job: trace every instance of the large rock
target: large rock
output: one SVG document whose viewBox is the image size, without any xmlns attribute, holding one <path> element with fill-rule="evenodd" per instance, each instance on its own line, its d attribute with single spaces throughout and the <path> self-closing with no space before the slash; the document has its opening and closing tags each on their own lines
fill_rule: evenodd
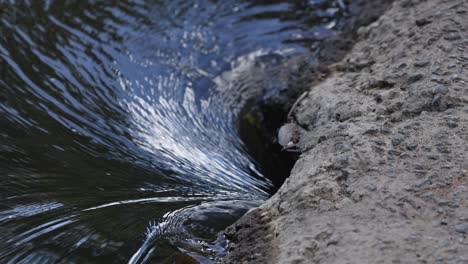
<svg viewBox="0 0 468 264">
<path fill-rule="evenodd" d="M 374 23 L 359 30 L 360 40 L 343 61 L 330 67 L 334 73 L 323 82 L 311 88 L 309 95 L 300 103 L 295 114 L 296 120 L 304 130 L 300 137 L 299 145 L 303 152 L 285 183 L 275 195 L 260 207 L 252 210 L 225 232 L 232 242 L 231 251 L 223 261 L 227 263 L 388 263 L 468 263 L 468 242 L 466 228 L 468 220 L 468 5 L 465 0 L 396 1 L 390 9 Z"/>
</svg>

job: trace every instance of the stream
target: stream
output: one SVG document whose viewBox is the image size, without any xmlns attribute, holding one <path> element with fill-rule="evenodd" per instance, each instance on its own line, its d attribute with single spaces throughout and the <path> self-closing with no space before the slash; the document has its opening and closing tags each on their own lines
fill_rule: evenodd
<svg viewBox="0 0 468 264">
<path fill-rule="evenodd" d="M 0 263 L 167 263 L 211 263 L 224 254 L 225 241 L 216 235 L 251 208 L 259 205 L 270 196 L 274 187 L 261 166 L 253 159 L 238 133 L 236 122 L 244 102 L 235 92 L 257 85 L 244 76 L 261 60 L 268 61 L 277 57 L 286 58 L 296 54 L 313 53 L 317 43 L 335 35 L 346 22 L 347 1 L 201 0 L 188 1 L 174 0 L 64 1 L 60 0 L 26 1 L 0 0 Z"/>
</svg>

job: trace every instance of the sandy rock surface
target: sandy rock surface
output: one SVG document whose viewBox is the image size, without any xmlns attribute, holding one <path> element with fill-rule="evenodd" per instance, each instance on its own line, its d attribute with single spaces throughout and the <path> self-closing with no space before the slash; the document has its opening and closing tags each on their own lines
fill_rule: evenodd
<svg viewBox="0 0 468 264">
<path fill-rule="evenodd" d="M 330 66 L 331 76 L 311 89 L 309 95 L 301 101 L 295 112 L 295 118 L 302 129 L 298 144 L 303 152 L 285 183 L 275 195 L 260 207 L 252 210 L 226 231 L 226 237 L 232 241 L 230 252 L 223 261 L 228 263 L 468 263 L 468 2 L 464 0 L 397 0 L 383 16 L 370 25 L 359 29 L 359 40 L 349 54 L 339 63 Z"/>
</svg>

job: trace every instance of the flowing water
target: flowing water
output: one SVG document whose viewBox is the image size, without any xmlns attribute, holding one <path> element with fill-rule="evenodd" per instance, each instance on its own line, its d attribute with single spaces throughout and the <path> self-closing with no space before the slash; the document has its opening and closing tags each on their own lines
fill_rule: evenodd
<svg viewBox="0 0 468 264">
<path fill-rule="evenodd" d="M 274 54 L 284 56 L 313 50 L 315 42 L 334 35 L 345 22 L 346 4 L 342 1 L 313 0 L 309 1 L 224 1 L 210 0 L 106 1 L 0 0 L 0 263 L 103 263 L 188 261 L 192 258 L 205 263 L 222 254 L 224 241 L 215 239 L 217 234 L 248 210 L 268 198 L 272 185 L 249 155 L 236 130 L 236 119 L 243 103 L 230 99 L 230 91 L 253 85 L 242 81 L 242 73 L 260 57 Z"/>
</svg>

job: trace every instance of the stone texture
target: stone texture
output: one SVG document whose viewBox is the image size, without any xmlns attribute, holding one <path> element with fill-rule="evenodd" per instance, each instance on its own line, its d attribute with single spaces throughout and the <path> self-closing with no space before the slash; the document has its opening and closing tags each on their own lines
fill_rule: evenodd
<svg viewBox="0 0 468 264">
<path fill-rule="evenodd" d="M 465 0 L 402 0 L 395 2 L 389 10 L 375 22 L 358 30 L 360 40 L 329 77 L 319 84 L 314 86 L 295 111 L 295 117 L 302 129 L 298 145 L 303 152 L 288 178 L 278 192 L 259 208 L 253 209 L 225 232 L 231 241 L 230 253 L 222 261 L 229 263 L 468 263 L 468 241 L 466 231 L 468 219 L 468 5 Z"/>
</svg>

